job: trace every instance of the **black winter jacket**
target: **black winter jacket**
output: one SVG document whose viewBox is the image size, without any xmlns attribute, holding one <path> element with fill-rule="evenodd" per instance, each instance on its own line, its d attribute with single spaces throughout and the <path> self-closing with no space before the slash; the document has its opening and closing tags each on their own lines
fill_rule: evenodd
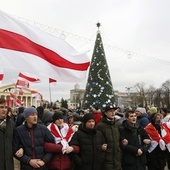
<svg viewBox="0 0 170 170">
<path fill-rule="evenodd" d="M 29 164 L 30 159 L 40 159 L 46 162 L 50 160 L 52 156 L 52 153 L 45 153 L 44 148 L 44 144 L 45 142 L 49 142 L 54 143 L 54 138 L 51 133 L 47 128 L 46 126 L 38 124 L 34 125 L 33 128 L 28 128 L 27 124 L 17 127 L 14 133 L 13 142 L 13 153 L 15 154 L 17 150 L 21 147 L 24 149 L 24 155 L 20 158 L 19 158 L 23 170 L 30 170 L 34 169 Z M 44 167 L 38 169 L 40 170 L 44 170 L 46 169 L 45 165 Z"/>
<path fill-rule="evenodd" d="M 120 144 L 122 151 L 122 166 L 124 170 L 132 169 L 133 166 L 136 170 L 137 169 L 142 166 L 145 167 L 147 163 L 146 154 L 150 146 L 150 144 L 148 145 L 143 142 L 144 139 L 149 139 L 149 137 L 144 129 L 138 124 L 136 124 L 133 128 L 129 125 L 127 121 L 124 121 L 122 125 L 121 127 L 120 125 Z M 138 149 L 141 149 L 143 152 L 144 153 L 140 156 L 136 156 L 137 154 Z M 123 139 L 127 139 L 128 140 L 128 144 L 127 145 L 123 145 L 122 141 Z"/>
<path fill-rule="evenodd" d="M 78 170 L 102 170 L 102 165 L 104 161 L 104 153 L 102 150 L 102 144 L 106 143 L 105 142 L 104 138 L 101 132 L 95 129 L 91 130 L 89 130 L 80 125 L 79 129 L 73 136 L 69 144 L 70 146 L 73 145 L 79 146 L 80 150 L 79 154 L 77 155 L 71 154 L 71 156 L 70 156 L 75 165 L 75 169 Z"/>
</svg>

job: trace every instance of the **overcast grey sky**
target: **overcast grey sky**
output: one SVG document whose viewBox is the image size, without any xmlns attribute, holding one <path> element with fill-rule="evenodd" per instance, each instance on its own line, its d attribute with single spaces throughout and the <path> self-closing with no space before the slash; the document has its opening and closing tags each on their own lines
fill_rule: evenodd
<svg viewBox="0 0 170 170">
<path fill-rule="evenodd" d="M 153 85 L 157 88 L 161 86 L 161 84 L 170 78 L 170 14 L 170 0 L 86 0 L 0 0 L 0 10 L 16 17 L 22 18 L 29 23 L 30 21 L 41 29 L 48 28 L 47 33 L 50 29 L 53 35 L 58 36 L 65 37 L 65 40 L 77 50 L 80 51 L 90 50 L 89 55 L 91 57 L 96 36 L 97 28 L 95 24 L 100 21 L 101 25 L 100 29 L 105 51 L 106 57 L 108 63 L 114 90 L 126 91 L 125 87 L 131 87 L 140 82 L 144 82 L 146 86 Z M 52 100 L 64 98 L 69 98 L 70 89 L 73 89 L 76 83 L 58 83 L 53 87 L 51 87 L 52 95 Z M 45 98 L 49 99 L 48 84 L 41 84 L 32 86 L 41 92 Z M 85 88 L 86 82 L 80 84 L 80 88 Z"/>
</svg>

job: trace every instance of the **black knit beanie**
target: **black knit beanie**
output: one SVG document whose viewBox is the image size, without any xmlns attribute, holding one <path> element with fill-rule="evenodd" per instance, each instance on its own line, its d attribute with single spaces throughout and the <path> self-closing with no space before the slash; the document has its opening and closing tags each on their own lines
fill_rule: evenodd
<svg viewBox="0 0 170 170">
<path fill-rule="evenodd" d="M 84 126 L 86 124 L 88 120 L 93 119 L 94 119 L 94 118 L 93 114 L 90 113 L 86 113 L 83 118 L 83 120 Z"/>
<path fill-rule="evenodd" d="M 53 122 L 54 122 L 59 119 L 63 119 L 63 114 L 60 112 L 54 112 L 53 116 L 52 119 L 53 117 Z"/>
</svg>

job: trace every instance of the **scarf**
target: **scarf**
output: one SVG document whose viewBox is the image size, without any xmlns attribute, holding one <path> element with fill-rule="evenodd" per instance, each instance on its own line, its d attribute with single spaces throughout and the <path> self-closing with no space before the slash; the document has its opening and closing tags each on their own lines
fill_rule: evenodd
<svg viewBox="0 0 170 170">
<path fill-rule="evenodd" d="M 169 128 L 170 122 L 165 122 L 167 123 L 162 123 L 160 124 L 162 129 L 161 128 L 162 138 L 165 142 L 167 148 L 170 153 L 170 126 Z"/>
<path fill-rule="evenodd" d="M 58 126 L 53 123 L 51 123 L 48 127 L 48 128 L 51 132 L 54 137 L 55 141 L 56 144 L 61 143 L 62 147 L 63 145 L 62 150 L 63 154 L 65 153 L 65 149 L 68 145 L 69 147 L 68 143 L 71 139 L 74 133 L 73 129 L 66 123 L 63 123 L 63 127 L 59 130 Z"/>
<path fill-rule="evenodd" d="M 145 128 L 145 130 L 151 139 L 151 146 L 148 151 L 148 152 L 152 152 L 157 146 L 159 143 L 159 145 L 161 149 L 161 150 L 165 150 L 166 149 L 165 144 L 165 142 L 156 129 L 152 124 L 153 123 L 149 123 Z"/>
</svg>

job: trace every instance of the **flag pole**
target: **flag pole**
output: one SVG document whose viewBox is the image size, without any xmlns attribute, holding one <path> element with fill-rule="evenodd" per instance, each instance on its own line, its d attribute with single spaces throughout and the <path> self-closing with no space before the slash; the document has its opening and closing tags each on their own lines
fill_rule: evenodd
<svg viewBox="0 0 170 170">
<path fill-rule="evenodd" d="M 50 101 L 50 105 L 52 101 L 51 96 L 51 90 L 50 81 L 49 84 L 49 89 Z"/>
</svg>

